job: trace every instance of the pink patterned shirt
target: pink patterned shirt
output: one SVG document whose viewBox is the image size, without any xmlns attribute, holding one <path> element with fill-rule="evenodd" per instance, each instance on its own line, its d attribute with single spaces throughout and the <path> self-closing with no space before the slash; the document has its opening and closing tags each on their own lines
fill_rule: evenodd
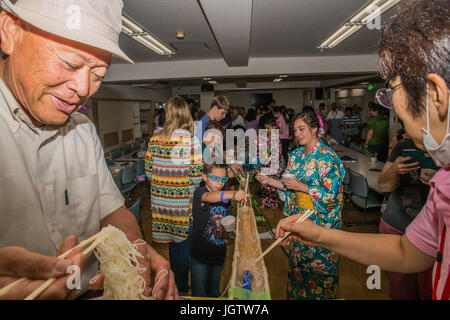
<svg viewBox="0 0 450 320">
<path fill-rule="evenodd" d="M 442 264 L 440 278 L 437 288 L 437 299 L 440 299 L 446 281 L 450 270 L 450 175 L 450 166 L 439 170 L 430 182 L 431 189 L 426 203 L 422 210 L 419 214 L 408 227 L 406 231 L 406 235 L 410 242 L 417 248 L 426 254 L 435 257 L 438 251 L 442 232 L 444 225 L 446 226 L 446 238 L 444 246 Z M 433 283 L 436 276 L 436 263 L 433 272 Z"/>
</svg>

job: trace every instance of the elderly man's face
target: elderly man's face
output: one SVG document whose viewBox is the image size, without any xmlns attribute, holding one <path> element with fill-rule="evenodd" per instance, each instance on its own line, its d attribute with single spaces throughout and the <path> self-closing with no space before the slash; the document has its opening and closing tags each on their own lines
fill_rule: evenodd
<svg viewBox="0 0 450 320">
<path fill-rule="evenodd" d="M 77 110 L 99 89 L 111 59 L 111 54 L 101 50 L 57 37 L 27 25 L 20 29 L 20 34 L 15 43 L 13 51 L 9 55 L 6 77 L 10 88 L 24 110 L 37 127 L 45 124 L 58 125 L 66 122 L 70 114 Z"/>
</svg>

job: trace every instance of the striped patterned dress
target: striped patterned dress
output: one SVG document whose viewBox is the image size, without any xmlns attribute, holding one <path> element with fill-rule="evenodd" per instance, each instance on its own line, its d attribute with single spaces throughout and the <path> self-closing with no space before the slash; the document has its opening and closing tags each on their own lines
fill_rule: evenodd
<svg viewBox="0 0 450 320">
<path fill-rule="evenodd" d="M 201 147 L 197 139 L 192 139 L 192 135 L 187 130 L 175 130 L 171 137 L 156 135 L 150 138 L 145 160 L 145 168 L 146 174 L 151 183 L 152 230 L 152 236 L 154 241 L 162 243 L 178 243 L 187 239 L 189 231 L 189 225 L 192 214 L 192 203 L 193 193 L 202 180 L 202 173 L 203 169 Z"/>
</svg>

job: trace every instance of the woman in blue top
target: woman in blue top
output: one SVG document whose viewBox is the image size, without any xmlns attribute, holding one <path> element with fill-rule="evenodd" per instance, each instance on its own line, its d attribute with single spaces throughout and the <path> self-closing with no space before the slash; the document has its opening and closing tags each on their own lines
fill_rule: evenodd
<svg viewBox="0 0 450 320">
<path fill-rule="evenodd" d="M 305 111 L 297 115 L 294 120 L 294 133 L 301 146 L 290 153 L 289 159 L 284 178 L 280 181 L 259 174 L 256 178 L 264 184 L 269 184 L 279 189 L 280 196 L 285 200 L 283 214 L 288 216 L 305 212 L 309 209 L 314 209 L 316 213 L 309 218 L 317 224 L 326 228 L 341 229 L 342 191 L 342 184 L 345 173 L 344 167 L 338 156 L 322 142 L 318 134 L 320 127 L 319 121 L 314 112 Z M 307 246 L 296 241 L 291 243 L 290 250 L 287 299 L 331 299 L 336 297 L 338 278 L 338 269 L 339 258 L 337 254 L 331 251 L 321 248 Z M 294 175 L 289 178 L 286 174 Z"/>
</svg>

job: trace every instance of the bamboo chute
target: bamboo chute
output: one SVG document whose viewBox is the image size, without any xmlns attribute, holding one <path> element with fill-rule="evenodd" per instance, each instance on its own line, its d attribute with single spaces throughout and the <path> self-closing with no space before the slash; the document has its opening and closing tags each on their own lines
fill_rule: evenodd
<svg viewBox="0 0 450 320">
<path fill-rule="evenodd" d="M 238 204 L 237 211 L 237 222 L 236 229 L 235 248 L 232 265 L 232 269 L 229 294 L 229 299 L 270 299 L 270 292 L 267 269 L 263 259 L 255 262 L 256 258 L 262 254 L 261 245 L 254 212 L 252 206 Z M 243 285 L 242 277 L 246 270 L 250 270 L 252 277 L 252 290 L 242 289 Z M 246 178 L 240 178 L 240 189 L 244 191 L 247 184 Z"/>
</svg>

